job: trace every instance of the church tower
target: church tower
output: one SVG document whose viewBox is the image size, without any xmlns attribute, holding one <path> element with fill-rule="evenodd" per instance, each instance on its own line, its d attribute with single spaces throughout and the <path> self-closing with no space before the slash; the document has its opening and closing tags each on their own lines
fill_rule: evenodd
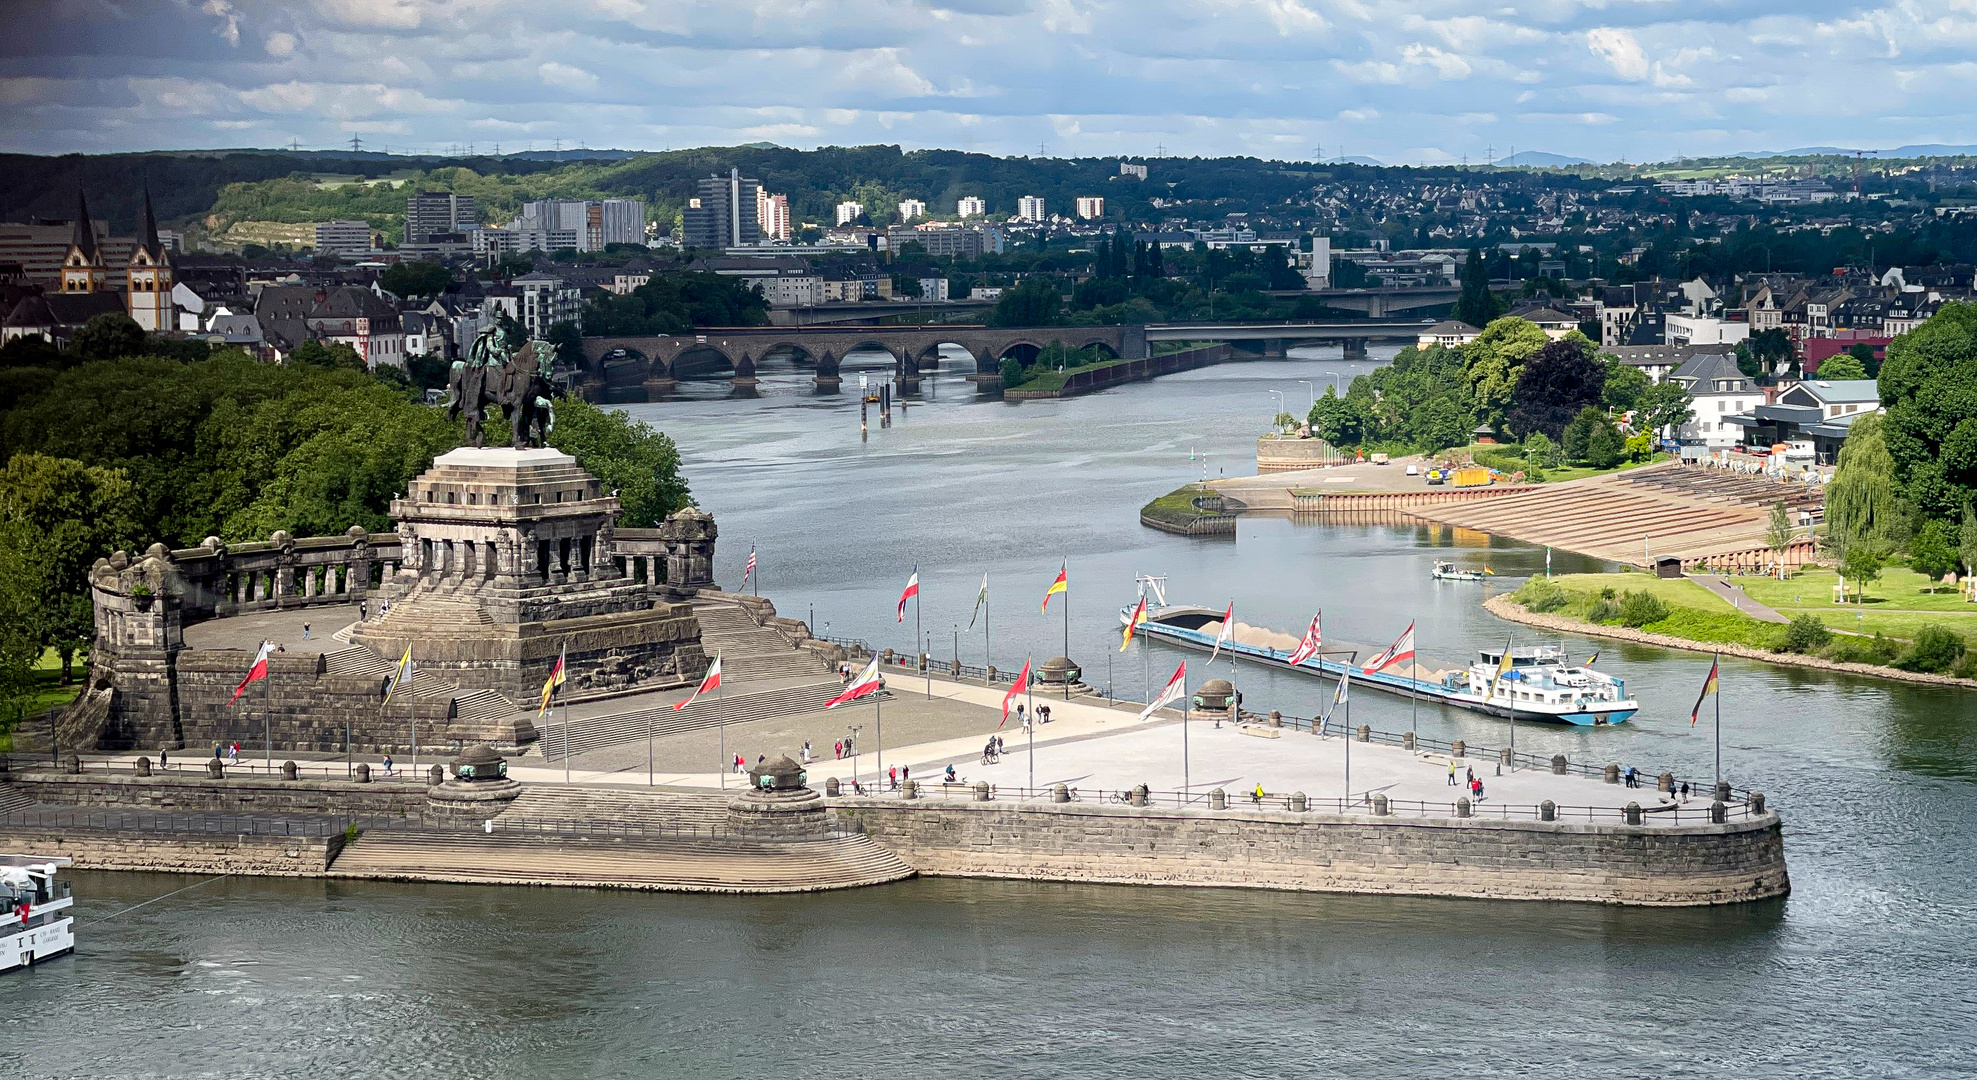
<svg viewBox="0 0 1977 1080">
<path fill-rule="evenodd" d="M 107 283 L 107 272 L 98 249 L 96 238 L 83 193 L 78 190 L 78 210 L 73 229 L 71 244 L 63 264 L 61 274 L 61 292 L 66 293 L 92 293 L 104 290 Z"/>
<path fill-rule="evenodd" d="M 126 268 L 126 299 L 129 316 L 148 332 L 175 330 L 175 306 L 172 295 L 175 281 L 170 256 L 160 241 L 147 184 L 144 193 L 143 209 L 137 241 Z"/>
</svg>

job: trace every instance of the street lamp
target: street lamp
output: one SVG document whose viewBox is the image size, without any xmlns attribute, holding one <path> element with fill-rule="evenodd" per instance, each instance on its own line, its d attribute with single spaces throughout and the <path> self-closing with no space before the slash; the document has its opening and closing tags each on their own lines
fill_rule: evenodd
<svg viewBox="0 0 1977 1080">
<path fill-rule="evenodd" d="M 1336 395 L 1342 397 L 1344 393 L 1339 382 L 1340 374 L 1336 372 L 1327 371 L 1322 374 L 1328 375 L 1334 378 L 1334 390 Z"/>
<path fill-rule="evenodd" d="M 1306 385 L 1309 399 L 1308 410 L 1315 407 L 1315 391 L 1312 381 L 1308 380 L 1298 380 L 1301 384 Z"/>
<path fill-rule="evenodd" d="M 1277 406 L 1276 411 L 1273 415 L 1273 426 L 1277 415 L 1282 415 L 1284 411 L 1283 404 L 1283 395 L 1281 391 L 1275 390 L 1269 390 L 1268 393 L 1276 396 L 1277 402 Z"/>
</svg>

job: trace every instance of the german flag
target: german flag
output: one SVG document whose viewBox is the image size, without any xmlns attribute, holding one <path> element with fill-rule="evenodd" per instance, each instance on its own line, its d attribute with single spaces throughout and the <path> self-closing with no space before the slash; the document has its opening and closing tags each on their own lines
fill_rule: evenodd
<svg viewBox="0 0 1977 1080">
<path fill-rule="evenodd" d="M 1712 661 L 1712 666 L 1697 700 L 1691 716 L 1691 723 L 1693 727 L 1699 719 L 1700 709 L 1705 700 L 1719 692 L 1719 659 Z"/>
<path fill-rule="evenodd" d="M 559 652 L 559 657 L 543 686 L 538 716 L 546 715 L 554 692 L 566 682 L 566 646 Z"/>
<path fill-rule="evenodd" d="M 1124 628 L 1120 651 L 1125 652 L 1129 646 L 1137 627 L 1146 621 L 1146 600 L 1143 594 L 1130 616 Z"/>
<path fill-rule="evenodd" d="M 1054 595 L 1062 593 L 1068 593 L 1068 561 L 1046 591 L 1042 604 L 1042 613 L 1047 614 L 1049 599 Z"/>
</svg>

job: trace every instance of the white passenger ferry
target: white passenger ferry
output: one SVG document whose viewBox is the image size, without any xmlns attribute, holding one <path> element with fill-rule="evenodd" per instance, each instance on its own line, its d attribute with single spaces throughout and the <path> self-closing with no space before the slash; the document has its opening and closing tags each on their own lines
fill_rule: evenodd
<svg viewBox="0 0 1977 1080">
<path fill-rule="evenodd" d="M 72 901 L 68 883 L 55 881 L 59 868 L 70 865 L 71 860 L 65 857 L 0 855 L 0 972 L 21 968 L 74 951 Z"/>
<path fill-rule="evenodd" d="M 1498 678 L 1504 647 L 1484 648 L 1466 669 L 1435 670 L 1425 658 L 1382 671 L 1367 671 L 1355 662 L 1374 651 L 1331 641 L 1317 654 L 1293 666 L 1288 661 L 1298 645 L 1297 637 L 1237 622 L 1229 638 L 1221 641 L 1220 652 L 1277 667 L 1337 680 L 1350 670 L 1352 685 L 1437 702 L 1493 716 L 1587 726 L 1623 724 L 1637 713 L 1639 704 L 1627 695 L 1624 681 L 1583 666 L 1570 666 L 1558 644 L 1511 647 L 1511 666 Z M 1216 648 L 1223 612 L 1201 607 L 1166 604 L 1158 579 L 1148 579 L 1152 598 L 1161 602 L 1150 606 L 1140 633 L 1206 651 Z M 1131 617 L 1131 608 L 1121 610 L 1121 624 Z"/>
</svg>

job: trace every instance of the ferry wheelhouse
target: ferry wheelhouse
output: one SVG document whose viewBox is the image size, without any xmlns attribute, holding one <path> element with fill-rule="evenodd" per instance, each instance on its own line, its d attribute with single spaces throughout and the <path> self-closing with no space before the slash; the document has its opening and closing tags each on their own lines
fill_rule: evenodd
<svg viewBox="0 0 1977 1080">
<path fill-rule="evenodd" d="M 55 881 L 59 869 L 72 863 L 67 857 L 0 855 L 0 972 L 21 968 L 65 954 L 74 950 L 72 900 L 68 883 Z"/>
</svg>

